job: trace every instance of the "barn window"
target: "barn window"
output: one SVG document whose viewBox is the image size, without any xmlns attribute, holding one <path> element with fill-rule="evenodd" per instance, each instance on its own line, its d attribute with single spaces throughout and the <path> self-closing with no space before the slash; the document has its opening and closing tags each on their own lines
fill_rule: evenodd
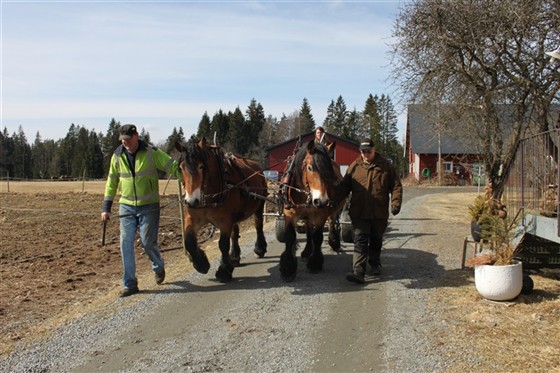
<svg viewBox="0 0 560 373">
<path fill-rule="evenodd" d="M 443 169 L 444 173 L 452 173 L 453 171 L 453 162 L 443 162 Z"/>
</svg>

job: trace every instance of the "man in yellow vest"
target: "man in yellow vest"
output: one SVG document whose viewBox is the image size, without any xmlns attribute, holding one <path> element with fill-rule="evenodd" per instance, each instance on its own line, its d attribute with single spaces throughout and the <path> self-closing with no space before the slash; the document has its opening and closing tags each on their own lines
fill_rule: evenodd
<svg viewBox="0 0 560 373">
<path fill-rule="evenodd" d="M 137 230 L 145 252 L 151 261 L 157 284 L 161 284 L 165 278 L 165 272 L 164 263 L 158 243 L 158 235 L 160 215 L 158 169 L 179 177 L 180 172 L 177 162 L 163 151 L 139 139 L 136 126 L 132 124 L 126 124 L 120 128 L 119 138 L 121 142 L 112 155 L 105 191 L 101 217 L 103 221 L 109 221 L 111 214 L 111 208 L 120 183 L 119 215 L 120 219 L 120 244 L 123 268 L 123 290 L 119 297 L 126 297 L 139 292 L 138 284 L 135 274 L 135 265 L 134 244 Z"/>
</svg>

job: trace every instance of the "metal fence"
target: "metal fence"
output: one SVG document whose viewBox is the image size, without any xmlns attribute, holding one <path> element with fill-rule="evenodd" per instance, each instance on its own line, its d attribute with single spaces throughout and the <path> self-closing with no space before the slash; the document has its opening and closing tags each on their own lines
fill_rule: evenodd
<svg viewBox="0 0 560 373">
<path fill-rule="evenodd" d="M 510 168 L 504 196 L 510 212 L 516 214 L 520 211 L 524 214 L 532 214 L 547 217 L 558 217 L 558 188 L 560 176 L 558 167 L 560 136 L 560 129 L 555 129 L 522 140 L 516 154 L 514 162 Z"/>
</svg>

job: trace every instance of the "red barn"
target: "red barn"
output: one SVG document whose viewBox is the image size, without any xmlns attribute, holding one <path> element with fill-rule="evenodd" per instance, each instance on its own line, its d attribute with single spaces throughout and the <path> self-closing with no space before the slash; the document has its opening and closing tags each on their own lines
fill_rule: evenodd
<svg viewBox="0 0 560 373">
<path fill-rule="evenodd" d="M 441 158 L 444 182 L 454 184 L 476 183 L 485 184 L 481 153 L 475 140 L 469 133 L 464 130 L 465 126 L 464 120 L 459 117 L 453 117 L 445 120 L 445 124 L 440 131 L 436 130 L 439 119 L 438 110 L 447 110 L 444 105 L 412 104 L 408 106 L 405 148 L 405 155 L 409 163 L 408 174 L 414 177 L 418 181 L 435 177 L 438 170 L 438 162 Z"/>
<path fill-rule="evenodd" d="M 269 171 L 277 171 L 280 175 L 285 171 L 287 164 L 287 160 L 289 156 L 293 155 L 298 139 L 297 137 L 267 148 L 265 152 L 265 169 Z M 329 142 L 336 142 L 334 154 L 334 161 L 340 165 L 342 174 L 344 175 L 348 167 L 359 155 L 359 143 L 354 141 L 345 139 L 335 135 L 327 133 L 326 137 Z M 301 135 L 301 146 L 314 140 L 315 131 Z"/>
</svg>

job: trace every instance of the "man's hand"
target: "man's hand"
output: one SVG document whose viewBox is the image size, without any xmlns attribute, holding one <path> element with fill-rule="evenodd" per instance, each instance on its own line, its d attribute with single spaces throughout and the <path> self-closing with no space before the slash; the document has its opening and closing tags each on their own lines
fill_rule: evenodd
<svg viewBox="0 0 560 373">
<path fill-rule="evenodd" d="M 101 217 L 102 220 L 105 221 L 109 221 L 110 219 L 110 217 L 111 213 L 109 212 L 102 212 Z"/>
<path fill-rule="evenodd" d="M 399 215 L 400 210 L 400 206 L 394 206 L 391 208 L 391 212 L 395 217 L 398 213 Z"/>
</svg>

